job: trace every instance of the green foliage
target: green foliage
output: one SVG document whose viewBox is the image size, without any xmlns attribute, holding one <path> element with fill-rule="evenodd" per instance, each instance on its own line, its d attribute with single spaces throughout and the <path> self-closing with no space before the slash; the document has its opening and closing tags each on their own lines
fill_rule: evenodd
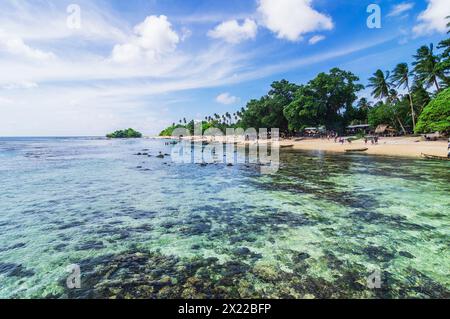
<svg viewBox="0 0 450 319">
<path fill-rule="evenodd" d="M 115 131 L 114 133 L 111 133 L 106 136 L 108 138 L 141 138 L 142 136 L 142 134 L 141 133 L 136 131 L 131 128 L 128 129 Z"/>
<path fill-rule="evenodd" d="M 330 129 L 339 129 L 345 124 L 346 118 L 342 115 L 348 111 L 350 112 L 353 104 L 357 98 L 356 93 L 364 88 L 361 84 L 358 84 L 359 78 L 350 72 L 334 68 L 328 73 L 321 73 L 307 84 L 302 86 L 295 92 L 293 100 L 284 110 L 284 114 L 288 121 L 290 130 L 301 130 L 308 126 L 319 126 L 323 125 Z"/>
<path fill-rule="evenodd" d="M 176 125 L 173 125 L 163 130 L 163 131 L 158 135 L 163 137 L 165 136 L 170 137 L 168 136 L 173 136 L 173 133 L 175 129 L 180 128 L 185 128 L 185 126 L 180 124 Z"/>
<path fill-rule="evenodd" d="M 446 132 L 450 132 L 450 88 L 443 91 L 433 100 L 425 107 L 421 115 L 420 115 L 418 123 L 416 127 L 416 133 Z"/>
<path fill-rule="evenodd" d="M 372 95 L 374 98 L 381 99 L 388 98 L 389 96 L 390 86 L 391 86 L 389 81 L 390 73 L 389 71 L 384 72 L 381 70 L 379 68 L 369 80 L 369 85 L 367 86 L 373 88 Z"/>
<path fill-rule="evenodd" d="M 242 114 L 242 119 L 240 124 L 243 128 L 247 128 L 251 127 L 259 129 L 260 128 L 279 128 L 282 132 L 288 130 L 288 121 L 285 116 L 284 111 L 285 107 L 292 102 L 295 92 L 300 88 L 296 85 L 285 80 L 277 81 L 272 83 L 269 93 L 258 100 L 251 100 Z"/>
<path fill-rule="evenodd" d="M 378 102 L 368 113 L 368 122 L 371 127 L 376 128 L 378 125 L 383 124 L 388 124 L 392 126 L 396 126 L 394 111 L 391 105 L 382 102 Z"/>
<path fill-rule="evenodd" d="M 413 63 L 416 76 L 418 81 L 422 83 L 428 88 L 435 86 L 438 92 L 441 88 L 439 83 L 442 79 L 445 83 L 448 80 L 443 72 L 440 57 L 434 54 L 433 47 L 433 43 L 428 46 L 423 46 L 418 49 L 416 55 L 414 56 L 415 60 Z"/>
<path fill-rule="evenodd" d="M 450 86 L 450 79 L 449 81 L 450 73 L 450 38 L 446 38 L 448 39 L 445 39 L 439 43 L 438 48 L 443 50 L 443 51 L 440 57 L 441 57 L 441 61 L 438 67 L 440 72 L 444 73 L 446 77 L 445 82 L 446 86 Z M 446 17 L 449 21 L 447 24 L 447 26 L 449 29 L 447 33 L 449 34 L 450 32 L 450 16 Z"/>
</svg>

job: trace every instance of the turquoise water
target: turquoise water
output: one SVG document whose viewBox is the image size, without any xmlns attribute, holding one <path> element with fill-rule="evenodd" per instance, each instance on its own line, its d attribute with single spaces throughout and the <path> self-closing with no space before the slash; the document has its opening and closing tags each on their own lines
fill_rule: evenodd
<svg viewBox="0 0 450 319">
<path fill-rule="evenodd" d="M 450 256 L 449 252 L 450 208 L 450 162 L 310 152 L 281 151 L 281 168 L 275 175 L 260 175 L 255 165 L 220 165 L 174 164 L 169 157 L 161 159 L 155 157 L 159 152 L 170 153 L 170 147 L 157 140 L 109 140 L 89 138 L 1 138 L 0 146 L 0 298 L 219 298 L 223 297 L 262 298 L 409 298 L 450 297 Z M 66 266 L 77 263 L 81 269 L 81 289 L 71 290 L 66 287 Z M 367 279 L 375 270 L 380 272 L 381 285 L 377 289 L 367 285 Z M 147 152 L 151 157 L 133 154 Z"/>
</svg>

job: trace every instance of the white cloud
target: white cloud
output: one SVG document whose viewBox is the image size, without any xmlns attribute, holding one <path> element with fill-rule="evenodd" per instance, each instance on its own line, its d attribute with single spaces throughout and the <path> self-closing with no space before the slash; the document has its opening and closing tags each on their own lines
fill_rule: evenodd
<svg viewBox="0 0 450 319">
<path fill-rule="evenodd" d="M 38 84 L 34 82 L 28 81 L 21 81 L 19 82 L 9 83 L 5 85 L 4 85 L 0 88 L 7 90 L 26 89 L 38 88 Z"/>
<path fill-rule="evenodd" d="M 389 17 L 393 17 L 398 16 L 410 10 L 414 7 L 415 4 L 411 2 L 404 2 L 394 6 L 388 14 L 387 16 Z"/>
<path fill-rule="evenodd" d="M 312 0 L 260 0 L 258 8 L 258 12 L 261 16 L 263 25 L 273 32 L 276 33 L 278 38 L 286 39 L 292 41 L 297 41 L 302 39 L 302 35 L 311 32 L 321 30 L 331 30 L 334 26 L 331 17 L 321 13 L 312 8 Z"/>
<path fill-rule="evenodd" d="M 160 16 L 150 16 L 145 19 L 145 21 L 135 27 L 134 30 L 135 35 L 133 35 L 128 43 L 117 45 L 114 48 L 112 54 L 112 60 L 116 62 L 130 62 L 138 60 L 140 58 L 147 58 L 151 60 L 155 60 L 164 55 L 172 52 L 176 49 L 177 45 L 180 41 L 178 34 L 173 30 L 171 25 L 166 16 L 162 15 Z"/>
<path fill-rule="evenodd" d="M 313 45 L 317 43 L 326 39 L 326 37 L 322 35 L 316 35 L 312 37 L 311 37 L 308 42 L 311 45 Z"/>
<path fill-rule="evenodd" d="M 0 51 L 6 52 L 12 55 L 17 56 L 21 56 L 25 57 L 29 59 L 44 60 L 50 59 L 55 57 L 54 53 L 42 51 L 31 47 L 24 43 L 24 42 L 20 37 L 9 34 L 1 29 L 0 31 Z"/>
<path fill-rule="evenodd" d="M 426 10 L 421 13 L 418 17 L 419 23 L 413 28 L 413 32 L 417 35 L 423 35 L 430 34 L 434 32 L 439 32 L 443 33 L 447 31 L 446 24 L 447 22 L 446 17 L 450 15 L 450 9 L 449 0 L 428 0 L 428 6 Z"/>
<path fill-rule="evenodd" d="M 240 100 L 240 98 L 231 95 L 227 92 L 221 94 L 216 97 L 216 101 L 221 104 L 228 105 L 235 104 L 239 102 Z"/>
<path fill-rule="evenodd" d="M 245 19 L 245 21 L 240 25 L 237 20 L 232 20 L 224 22 L 219 25 L 214 29 L 209 31 L 208 34 L 211 38 L 222 39 L 229 43 L 236 44 L 249 39 L 254 39 L 257 34 L 257 25 L 254 20 L 249 19 Z"/>
</svg>

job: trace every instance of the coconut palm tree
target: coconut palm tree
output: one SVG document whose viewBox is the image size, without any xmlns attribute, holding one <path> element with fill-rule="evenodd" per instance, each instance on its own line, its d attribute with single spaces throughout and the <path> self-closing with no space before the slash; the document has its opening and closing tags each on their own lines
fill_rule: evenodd
<svg viewBox="0 0 450 319">
<path fill-rule="evenodd" d="M 392 80 L 394 84 L 395 84 L 397 88 L 402 87 L 406 88 L 408 93 L 411 110 L 411 114 L 413 126 L 413 130 L 414 130 L 416 125 L 415 118 L 415 111 L 414 109 L 412 96 L 410 86 L 410 77 L 414 74 L 410 71 L 407 63 L 399 63 L 395 68 L 392 74 Z"/>
<path fill-rule="evenodd" d="M 383 99 L 387 99 L 389 96 L 389 92 L 391 85 L 390 81 L 389 83 L 390 72 L 386 70 L 386 73 L 379 69 L 374 74 L 369 80 L 369 85 L 367 86 L 373 88 L 372 95 L 373 97 L 381 100 Z"/>
<path fill-rule="evenodd" d="M 398 99 L 398 95 L 396 90 L 391 88 L 390 75 L 389 71 L 384 72 L 378 69 L 374 74 L 369 80 L 369 84 L 368 87 L 372 87 L 373 89 L 372 93 L 371 93 L 373 97 L 381 100 L 385 99 L 385 103 L 394 104 Z M 395 116 L 403 131 L 406 134 L 405 128 L 397 114 Z"/>
<path fill-rule="evenodd" d="M 440 58 L 434 54 L 433 49 L 433 43 L 428 46 L 423 46 L 419 48 L 416 55 L 414 55 L 415 60 L 413 63 L 417 79 L 421 82 L 428 88 L 434 85 L 439 92 L 441 88 L 439 84 L 439 79 L 446 80 L 445 74 L 440 67 Z"/>
</svg>

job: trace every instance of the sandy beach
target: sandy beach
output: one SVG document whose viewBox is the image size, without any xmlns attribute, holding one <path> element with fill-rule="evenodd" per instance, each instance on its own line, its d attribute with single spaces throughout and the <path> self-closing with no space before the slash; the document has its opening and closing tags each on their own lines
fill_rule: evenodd
<svg viewBox="0 0 450 319">
<path fill-rule="evenodd" d="M 363 140 L 359 140 L 355 141 L 350 144 L 346 143 L 343 145 L 334 142 L 334 140 L 320 139 L 307 139 L 300 141 L 282 141 L 280 145 L 294 144 L 294 149 L 311 150 L 320 150 L 334 152 L 344 152 L 349 149 L 367 148 L 369 149 L 363 153 L 377 155 L 394 156 L 421 157 L 421 153 L 438 156 L 447 156 L 447 143 L 445 140 L 441 141 L 422 141 L 421 138 L 415 137 L 391 137 L 387 138 L 380 138 L 378 145 L 372 145 L 369 141 L 366 145 Z"/>
<path fill-rule="evenodd" d="M 301 140 L 287 139 L 280 140 L 280 145 L 294 145 L 291 149 L 304 150 L 317 150 L 322 151 L 344 153 L 350 149 L 369 148 L 363 153 L 368 154 L 390 156 L 415 157 L 420 157 L 424 154 L 447 157 L 447 143 L 445 140 L 433 141 L 425 141 L 420 137 L 381 137 L 377 145 L 372 145 L 369 141 L 366 145 L 363 140 L 354 141 L 350 144 L 346 142 L 344 145 L 334 142 L 334 139 L 318 139 L 306 138 Z M 193 137 L 194 141 L 200 139 L 211 142 L 211 138 L 202 137 L 204 138 Z M 220 136 L 215 138 L 216 141 L 221 140 Z M 170 137 L 164 137 L 164 139 L 170 139 Z"/>
</svg>

